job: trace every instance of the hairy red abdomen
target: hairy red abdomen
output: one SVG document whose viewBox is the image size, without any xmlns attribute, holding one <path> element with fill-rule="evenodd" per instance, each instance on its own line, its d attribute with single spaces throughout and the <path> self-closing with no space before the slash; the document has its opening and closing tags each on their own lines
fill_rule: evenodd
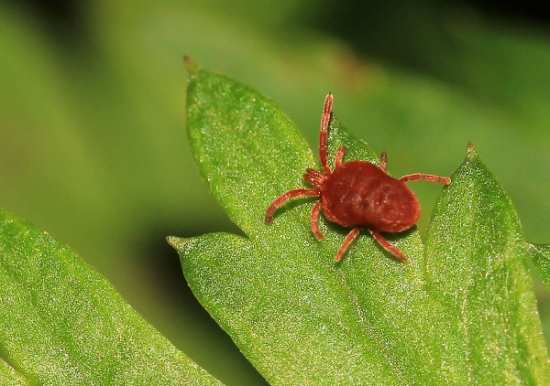
<svg viewBox="0 0 550 386">
<path fill-rule="evenodd" d="M 420 215 L 420 206 L 414 193 L 401 181 L 389 176 L 377 166 L 367 161 L 353 161 L 344 163 L 333 171 L 323 183 L 321 190 L 321 203 L 323 212 L 328 220 L 344 227 L 365 226 L 372 229 L 384 232 L 401 232 L 415 225 Z"/>
</svg>

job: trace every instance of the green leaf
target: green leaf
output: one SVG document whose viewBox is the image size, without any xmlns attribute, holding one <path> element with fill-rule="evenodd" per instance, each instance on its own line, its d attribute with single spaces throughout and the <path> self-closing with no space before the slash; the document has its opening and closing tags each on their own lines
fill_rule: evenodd
<svg viewBox="0 0 550 386">
<path fill-rule="evenodd" d="M 542 332 L 538 316 L 532 280 L 524 263 L 528 252 L 521 231 L 517 215 L 509 198 L 480 160 L 473 147 L 469 147 L 466 160 L 454 175 L 452 185 L 440 198 L 435 208 L 426 243 L 425 275 L 429 293 L 443 305 L 458 337 L 453 350 L 460 352 L 470 380 L 486 379 L 485 384 L 516 384 L 520 382 L 531 384 L 549 384 L 549 373 L 547 351 L 542 338 Z"/>
<path fill-rule="evenodd" d="M 68 248 L 60 244 L 45 232 L 40 231 L 0 210 L 0 384 L 8 384 L 7 380 L 13 384 L 82 385 L 86 384 L 119 385 L 125 384 L 144 385 L 219 384 L 214 378 L 183 354 L 149 325 L 131 308 L 102 276 L 94 271 Z"/>
<path fill-rule="evenodd" d="M 312 237 L 309 227 L 310 200 L 298 201 L 280 210 L 271 227 L 263 224 L 265 209 L 274 198 L 290 189 L 303 186 L 302 177 L 305 168 L 316 166 L 313 155 L 291 121 L 268 100 L 246 87 L 221 76 L 199 70 L 192 73 L 188 91 L 188 129 L 196 159 L 214 194 L 233 222 L 243 230 L 247 237 L 220 233 L 189 239 L 169 238 L 169 242 L 179 251 L 185 276 L 195 295 L 265 378 L 272 384 L 486 384 L 549 383 L 547 353 L 544 345 L 531 282 L 521 259 L 525 252 L 516 216 L 508 198 L 472 150 L 454 176 L 452 186 L 443 189 L 428 236 L 426 251 L 416 230 L 391 238 L 410 258 L 409 264 L 398 263 L 379 248 L 368 235 L 363 235 L 353 246 L 341 264 L 334 263 L 334 255 L 346 231 L 324 222 L 320 228 L 327 238 L 320 243 Z M 366 143 L 354 139 L 335 123 L 330 134 L 331 154 L 341 143 L 348 149 L 347 158 L 375 160 L 375 155 Z"/>
</svg>

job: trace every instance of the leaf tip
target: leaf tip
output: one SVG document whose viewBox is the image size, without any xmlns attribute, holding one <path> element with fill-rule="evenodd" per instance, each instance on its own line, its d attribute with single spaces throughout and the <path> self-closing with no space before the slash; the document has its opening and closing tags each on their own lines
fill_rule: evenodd
<svg viewBox="0 0 550 386">
<path fill-rule="evenodd" d="M 183 57 L 183 63 L 186 70 L 190 76 L 193 76 L 197 74 L 199 70 L 199 65 L 188 55 L 186 53 Z"/>
<path fill-rule="evenodd" d="M 175 236 L 167 236 L 166 239 L 167 243 L 172 247 L 178 252 L 184 249 L 184 248 L 188 243 L 189 239 L 177 237 Z"/>
<path fill-rule="evenodd" d="M 477 151 L 475 146 L 472 142 L 468 142 L 466 150 L 466 155 L 467 159 L 471 160 L 477 157 Z"/>
</svg>

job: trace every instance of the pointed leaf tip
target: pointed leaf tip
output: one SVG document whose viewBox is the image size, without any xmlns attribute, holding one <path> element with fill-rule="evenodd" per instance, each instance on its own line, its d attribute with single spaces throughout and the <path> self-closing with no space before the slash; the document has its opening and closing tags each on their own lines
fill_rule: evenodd
<svg viewBox="0 0 550 386">
<path fill-rule="evenodd" d="M 166 239 L 167 243 L 172 247 L 178 252 L 184 249 L 184 247 L 188 244 L 189 240 L 190 239 L 184 238 L 182 238 L 174 236 L 167 236 Z"/>
<path fill-rule="evenodd" d="M 470 142 L 468 142 L 466 152 L 466 157 L 471 160 L 477 157 L 477 152 L 476 148 L 474 144 Z"/>
<path fill-rule="evenodd" d="M 184 67 L 190 76 L 193 76 L 197 74 L 199 70 L 199 65 L 188 55 L 184 55 L 183 58 Z"/>
</svg>

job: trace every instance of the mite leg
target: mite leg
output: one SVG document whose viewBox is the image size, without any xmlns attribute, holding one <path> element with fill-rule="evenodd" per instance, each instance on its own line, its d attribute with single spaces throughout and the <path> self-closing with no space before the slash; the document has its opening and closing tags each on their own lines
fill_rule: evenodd
<svg viewBox="0 0 550 386">
<path fill-rule="evenodd" d="M 359 234 L 361 229 L 359 228 L 353 228 L 346 236 L 340 247 L 338 251 L 335 258 L 336 262 L 340 262 L 347 251 L 352 242 L 356 239 Z"/>
<path fill-rule="evenodd" d="M 320 146 L 319 144 L 320 160 L 324 174 L 328 174 L 330 170 L 327 160 L 328 136 L 328 131 L 332 114 L 333 97 L 330 92 L 325 98 L 321 119 L 320 126 Z"/>
<path fill-rule="evenodd" d="M 402 262 L 406 262 L 407 258 L 402 251 L 389 242 L 379 233 L 373 230 L 369 230 L 372 236 L 378 244 L 388 252 L 398 259 L 398 260 Z"/>
<path fill-rule="evenodd" d="M 334 162 L 335 168 L 338 168 L 343 163 L 343 159 L 345 155 L 346 150 L 344 146 L 340 146 L 337 150 L 336 155 L 335 153 L 335 158 Z"/>
<path fill-rule="evenodd" d="M 382 152 L 380 156 L 379 165 L 380 169 L 381 169 L 385 172 L 387 171 L 387 167 L 388 159 L 387 154 L 386 152 Z"/>
<path fill-rule="evenodd" d="M 265 224 L 271 224 L 273 220 L 273 215 L 277 209 L 289 200 L 295 198 L 302 197 L 319 196 L 319 191 L 312 189 L 295 189 L 290 191 L 289 191 L 275 199 L 270 205 L 266 211 L 265 220 Z"/>
<path fill-rule="evenodd" d="M 404 182 L 411 181 L 423 180 L 424 181 L 438 183 L 445 185 L 449 185 L 451 183 L 451 179 L 448 177 L 444 177 L 435 175 L 420 173 L 412 173 L 414 174 L 409 174 L 401 177 L 400 180 Z"/>
<path fill-rule="evenodd" d="M 321 206 L 321 201 L 319 200 L 314 206 L 312 209 L 311 214 L 310 220 L 311 230 L 316 239 L 320 241 L 324 238 L 319 229 L 318 223 L 319 221 Z"/>
</svg>

